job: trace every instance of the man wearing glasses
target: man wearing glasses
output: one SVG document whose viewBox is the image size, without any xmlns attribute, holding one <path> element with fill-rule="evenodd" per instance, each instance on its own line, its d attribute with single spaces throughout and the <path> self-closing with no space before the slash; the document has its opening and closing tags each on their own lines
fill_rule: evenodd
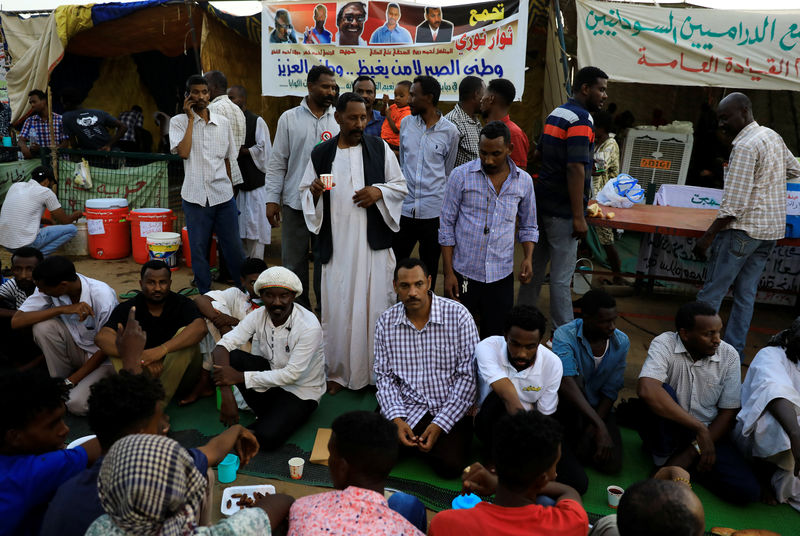
<svg viewBox="0 0 800 536">
<path fill-rule="evenodd" d="M 270 36 L 270 43 L 297 43 L 298 40 L 292 25 L 290 16 L 287 10 L 283 9 L 276 10 L 275 19 L 275 28 Z"/>
<path fill-rule="evenodd" d="M 346 3 L 339 11 L 337 15 L 337 21 L 338 31 L 336 41 L 339 46 L 367 46 L 367 42 L 361 38 L 367 16 L 366 5 L 359 1 Z"/>
</svg>

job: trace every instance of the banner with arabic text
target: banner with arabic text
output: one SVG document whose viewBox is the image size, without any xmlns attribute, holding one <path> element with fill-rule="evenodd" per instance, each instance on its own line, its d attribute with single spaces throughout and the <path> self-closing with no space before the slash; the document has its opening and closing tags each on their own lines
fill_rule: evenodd
<svg viewBox="0 0 800 536">
<path fill-rule="evenodd" d="M 350 91 L 355 78 L 365 74 L 375 80 L 378 99 L 386 92 L 391 97 L 396 83 L 423 75 L 436 76 L 442 87 L 441 100 L 458 101 L 458 83 L 469 74 L 486 79 L 507 78 L 515 84 L 519 100 L 524 89 L 528 3 L 517 0 L 504 0 L 500 2 L 480 2 L 455 6 L 427 7 L 422 4 L 380 1 L 365 2 L 275 3 L 263 2 L 262 23 L 262 94 L 270 96 L 305 96 L 307 74 L 314 65 L 327 65 L 335 71 L 341 92 Z"/>
<path fill-rule="evenodd" d="M 654 7 L 582 0 L 578 0 L 578 59 L 581 66 L 593 65 L 604 69 L 613 81 L 679 85 L 800 91 L 800 11 L 772 11 L 768 12 Z"/>
</svg>

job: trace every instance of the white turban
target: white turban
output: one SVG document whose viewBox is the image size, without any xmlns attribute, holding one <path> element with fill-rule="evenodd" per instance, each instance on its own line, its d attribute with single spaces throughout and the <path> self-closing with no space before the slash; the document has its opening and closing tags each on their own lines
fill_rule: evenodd
<svg viewBox="0 0 800 536">
<path fill-rule="evenodd" d="M 290 270 L 281 266 L 274 266 L 266 270 L 260 274 L 254 285 L 255 294 L 260 294 L 261 288 L 278 287 L 293 291 L 296 297 L 302 294 L 303 289 L 300 279 Z"/>
</svg>

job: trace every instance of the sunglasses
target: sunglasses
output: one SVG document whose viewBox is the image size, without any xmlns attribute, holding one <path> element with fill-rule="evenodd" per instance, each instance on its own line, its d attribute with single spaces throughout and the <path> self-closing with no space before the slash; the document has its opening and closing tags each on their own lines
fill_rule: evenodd
<svg viewBox="0 0 800 536">
<path fill-rule="evenodd" d="M 294 27 L 290 24 L 286 24 L 276 23 L 276 28 L 281 29 L 291 29 Z"/>
<path fill-rule="evenodd" d="M 343 16 L 343 20 L 348 23 L 358 22 L 360 23 L 364 23 L 366 19 L 366 15 L 357 16 L 348 14 L 348 15 Z"/>
</svg>

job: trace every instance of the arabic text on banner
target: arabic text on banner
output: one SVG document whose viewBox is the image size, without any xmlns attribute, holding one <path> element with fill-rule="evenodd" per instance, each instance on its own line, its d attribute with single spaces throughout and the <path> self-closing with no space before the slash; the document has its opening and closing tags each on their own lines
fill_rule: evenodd
<svg viewBox="0 0 800 536">
<path fill-rule="evenodd" d="M 772 11 L 768 12 L 675 8 L 667 8 L 578 0 L 578 58 L 581 66 L 595 65 L 606 70 L 614 81 L 680 85 L 785 90 L 800 90 L 800 11 Z"/>
<path fill-rule="evenodd" d="M 438 8 L 438 13 L 427 13 L 424 5 L 379 1 L 364 3 L 366 11 L 360 2 L 263 4 L 262 21 L 262 94 L 269 96 L 305 96 L 307 72 L 315 65 L 327 65 L 335 71 L 342 92 L 349 91 L 356 76 L 367 75 L 375 80 L 378 99 L 384 93 L 391 95 L 397 83 L 421 75 L 435 76 L 442 86 L 441 100 L 458 101 L 458 83 L 469 74 L 486 79 L 505 78 L 515 83 L 520 99 L 524 85 L 528 4 L 517 0 L 505 0 L 500 2 L 485 2 Z M 400 8 L 388 9 L 389 3 Z"/>
</svg>

